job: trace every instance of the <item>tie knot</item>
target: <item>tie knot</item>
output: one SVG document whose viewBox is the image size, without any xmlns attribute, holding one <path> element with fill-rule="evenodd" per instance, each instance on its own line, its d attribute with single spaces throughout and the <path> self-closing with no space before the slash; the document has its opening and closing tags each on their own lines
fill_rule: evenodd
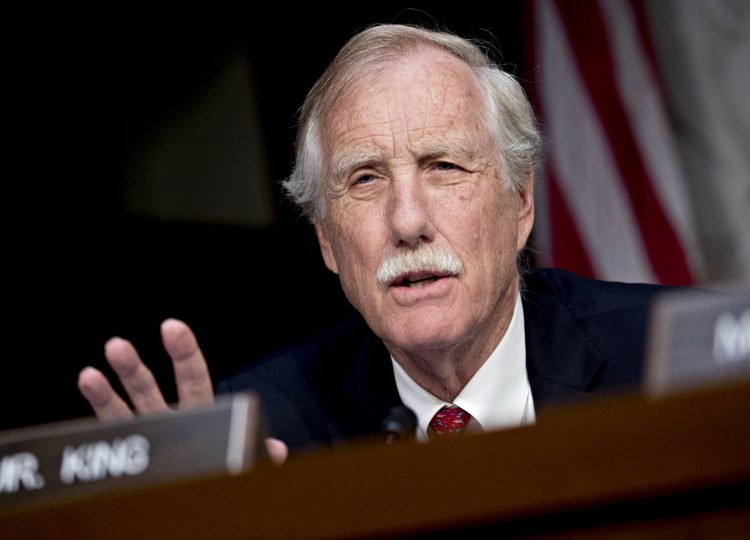
<svg viewBox="0 0 750 540">
<path fill-rule="evenodd" d="M 436 413 L 429 424 L 431 438 L 449 438 L 457 436 L 464 432 L 468 425 L 471 419 L 471 415 L 466 411 L 454 405 L 449 406 L 445 406 Z"/>
</svg>

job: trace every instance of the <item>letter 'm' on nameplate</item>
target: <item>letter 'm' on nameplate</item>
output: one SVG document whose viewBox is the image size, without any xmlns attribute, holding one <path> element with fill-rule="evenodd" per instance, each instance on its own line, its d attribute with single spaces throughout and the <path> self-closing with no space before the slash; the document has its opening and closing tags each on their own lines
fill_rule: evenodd
<svg viewBox="0 0 750 540">
<path fill-rule="evenodd" d="M 750 293 L 744 292 L 732 294 L 698 290 L 681 290 L 664 293 L 655 303 L 652 310 L 644 382 L 646 390 L 652 394 L 661 394 L 671 391 L 706 385 L 736 381 L 750 377 Z"/>
<path fill-rule="evenodd" d="M 259 398 L 253 393 L 219 397 L 213 406 L 135 418 L 128 421 L 103 423 L 91 418 L 16 430 L 0 433 L 0 509 L 121 488 L 150 485 L 167 481 L 220 473 L 238 474 L 265 457 L 264 432 Z"/>
</svg>

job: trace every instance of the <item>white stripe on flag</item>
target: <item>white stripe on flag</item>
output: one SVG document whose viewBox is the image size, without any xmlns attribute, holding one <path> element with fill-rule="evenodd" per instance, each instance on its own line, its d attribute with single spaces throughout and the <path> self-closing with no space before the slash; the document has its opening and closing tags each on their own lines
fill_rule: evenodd
<svg viewBox="0 0 750 540">
<path fill-rule="evenodd" d="M 680 167 L 671 132 L 668 125 L 663 99 L 638 33 L 632 3 L 621 0 L 601 0 L 605 22 L 611 41 L 616 80 L 625 109 L 641 155 L 648 170 L 651 182 L 662 206 L 680 241 L 693 273 L 702 273 L 702 262 L 691 208 L 682 171 Z"/>
<path fill-rule="evenodd" d="M 560 187 L 598 277 L 612 280 L 656 282 L 640 235 L 640 231 L 630 206 L 630 202 L 601 125 L 584 87 L 564 29 L 555 5 L 551 2 L 541 0 L 536 3 L 537 44 L 540 62 L 541 103 L 548 140 L 548 159 L 559 175 Z"/>
</svg>

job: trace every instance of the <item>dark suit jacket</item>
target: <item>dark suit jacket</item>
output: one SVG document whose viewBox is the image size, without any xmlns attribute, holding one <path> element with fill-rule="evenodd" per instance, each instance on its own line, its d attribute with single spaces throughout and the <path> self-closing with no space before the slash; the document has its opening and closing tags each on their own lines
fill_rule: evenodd
<svg viewBox="0 0 750 540">
<path fill-rule="evenodd" d="M 557 270 L 536 270 L 525 276 L 522 297 L 525 323 L 527 368 L 535 409 L 556 401 L 584 397 L 609 390 L 635 385 L 640 379 L 649 301 L 660 287 L 586 280 L 570 273 Z M 361 318 L 356 317 L 341 323 L 303 344 L 286 350 L 249 366 L 217 387 L 217 392 L 255 391 L 259 393 L 274 436 L 284 440 L 292 450 L 323 444 L 332 444 L 380 432 L 382 423 L 390 408 L 401 403 L 396 387 L 389 355 L 381 341 L 369 329 Z"/>
</svg>

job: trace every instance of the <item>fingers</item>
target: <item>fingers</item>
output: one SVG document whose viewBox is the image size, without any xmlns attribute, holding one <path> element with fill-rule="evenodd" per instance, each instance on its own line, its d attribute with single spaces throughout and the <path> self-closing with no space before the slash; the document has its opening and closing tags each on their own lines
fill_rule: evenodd
<svg viewBox="0 0 750 540">
<path fill-rule="evenodd" d="M 213 388 L 205 359 L 191 330 L 184 322 L 174 319 L 166 319 L 161 326 L 162 339 L 165 347 L 173 362 L 180 407 L 182 408 L 213 404 Z"/>
<path fill-rule="evenodd" d="M 180 408 L 213 404 L 213 390 L 207 366 L 193 333 L 185 323 L 174 319 L 169 319 L 162 323 L 161 331 L 163 343 L 173 362 L 180 404 Z M 105 355 L 108 362 L 119 378 L 136 411 L 144 414 L 168 411 L 169 408 L 151 372 L 143 363 L 134 347 L 129 341 L 116 337 L 109 340 L 105 345 Z M 86 368 L 80 374 L 78 383 L 80 391 L 89 402 L 100 420 L 130 419 L 134 415 L 124 400 L 118 396 L 102 373 L 93 368 Z"/>
<path fill-rule="evenodd" d="M 129 341 L 116 337 L 109 339 L 105 345 L 105 355 L 110 365 L 116 373 L 131 400 L 132 404 L 139 413 L 151 413 L 167 411 L 169 409 L 151 372 L 143 363 L 133 345 Z"/>
<path fill-rule="evenodd" d="M 270 458 L 273 463 L 277 465 L 283 464 L 286 460 L 288 456 L 288 447 L 284 442 L 278 439 L 269 437 L 265 439 L 265 444 Z"/>
<path fill-rule="evenodd" d="M 78 382 L 79 389 L 93 409 L 98 419 L 102 421 L 107 421 L 132 418 L 133 414 L 126 403 L 122 400 L 112 388 L 106 377 L 99 371 L 92 367 L 88 367 L 83 369 L 79 375 Z"/>
</svg>

